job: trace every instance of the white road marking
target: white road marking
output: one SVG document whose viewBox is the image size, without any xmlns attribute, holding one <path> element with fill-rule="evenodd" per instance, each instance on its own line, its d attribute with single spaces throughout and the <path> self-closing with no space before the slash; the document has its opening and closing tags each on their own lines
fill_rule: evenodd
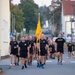
<svg viewBox="0 0 75 75">
<path fill-rule="evenodd" d="M 57 61 L 50 60 L 46 60 L 46 63 L 57 63 Z M 75 61 L 67 61 L 69 62 L 65 61 L 61 61 L 64 63 L 75 63 Z M 33 63 L 37 63 L 36 59 L 35 61 L 34 59 Z"/>
<path fill-rule="evenodd" d="M 65 61 L 61 61 L 64 63 L 65 63 Z"/>
<path fill-rule="evenodd" d="M 48 60 L 46 61 L 47 63 L 52 62 L 51 60 Z M 33 61 L 34 63 L 38 61 Z"/>
<path fill-rule="evenodd" d="M 75 63 L 75 61 L 70 61 L 71 63 Z"/>
<path fill-rule="evenodd" d="M 53 62 L 50 60 L 45 61 L 48 63 L 49 62 Z"/>
</svg>

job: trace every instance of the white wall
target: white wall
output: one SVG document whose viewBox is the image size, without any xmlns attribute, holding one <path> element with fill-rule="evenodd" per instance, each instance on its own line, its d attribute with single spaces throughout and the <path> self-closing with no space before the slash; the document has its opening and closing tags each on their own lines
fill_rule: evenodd
<svg viewBox="0 0 75 75">
<path fill-rule="evenodd" d="M 1 56 L 4 56 L 9 54 L 9 45 L 10 37 L 9 39 L 10 29 L 10 7 L 9 0 L 0 0 L 0 36 L 1 34 L 0 39 L 1 41 L 0 42 Z"/>
<path fill-rule="evenodd" d="M 0 2 L 0 25 L 1 23 L 1 0 Z M 1 40 L 0 41 L 0 56 L 1 54 Z M 0 26 L 0 35 L 1 33 L 1 24 Z M 1 39 L 1 36 L 0 38 Z"/>
<path fill-rule="evenodd" d="M 63 6 L 62 7 L 62 32 L 66 33 L 65 34 L 65 37 L 67 37 L 67 34 L 71 34 L 71 25 L 70 18 L 73 18 L 73 15 L 64 15 Z M 75 26 L 73 21 L 72 25 L 72 29 L 73 27 L 75 30 Z"/>
<path fill-rule="evenodd" d="M 65 21 L 66 29 L 65 27 L 66 31 L 66 34 L 71 34 L 71 25 L 70 18 L 73 16 L 67 15 L 69 16 L 65 16 Z M 74 22 L 72 22 L 72 27 L 74 30 Z"/>
</svg>

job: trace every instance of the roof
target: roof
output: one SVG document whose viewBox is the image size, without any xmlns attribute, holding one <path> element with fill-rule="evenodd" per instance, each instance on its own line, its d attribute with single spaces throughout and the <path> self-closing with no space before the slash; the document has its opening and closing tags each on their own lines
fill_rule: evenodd
<svg viewBox="0 0 75 75">
<path fill-rule="evenodd" d="M 75 11 L 75 0 L 62 0 L 63 9 L 64 15 L 74 15 Z"/>
</svg>

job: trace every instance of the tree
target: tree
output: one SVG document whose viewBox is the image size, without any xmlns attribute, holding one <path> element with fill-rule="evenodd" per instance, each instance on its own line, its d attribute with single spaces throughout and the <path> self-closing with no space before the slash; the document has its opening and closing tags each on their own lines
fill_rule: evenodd
<svg viewBox="0 0 75 75">
<path fill-rule="evenodd" d="M 50 12 L 48 7 L 46 6 L 42 6 L 39 8 L 41 15 L 42 27 L 45 23 L 47 19 L 48 21 L 50 19 L 50 15 L 49 12 Z"/>
<path fill-rule="evenodd" d="M 26 27 L 26 31 L 28 34 L 31 29 L 35 29 L 37 24 L 37 20 L 38 12 L 38 5 L 33 2 L 35 1 L 31 0 L 21 0 L 21 3 L 19 4 L 20 10 L 21 8 L 24 14 L 23 16 L 25 17 L 24 24 L 25 29 Z"/>
<path fill-rule="evenodd" d="M 22 10 L 20 9 L 18 5 L 15 5 L 11 4 L 11 13 L 15 15 L 15 30 L 16 28 L 17 32 L 21 32 L 22 28 L 23 30 L 24 24 L 24 19 Z"/>
</svg>

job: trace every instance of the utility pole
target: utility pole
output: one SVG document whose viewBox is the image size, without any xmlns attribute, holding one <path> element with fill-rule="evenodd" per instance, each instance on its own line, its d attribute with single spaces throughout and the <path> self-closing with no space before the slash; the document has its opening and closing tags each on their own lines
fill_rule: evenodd
<svg viewBox="0 0 75 75">
<path fill-rule="evenodd" d="M 15 16 L 12 12 L 11 14 L 11 32 L 13 33 L 15 29 Z"/>
</svg>

